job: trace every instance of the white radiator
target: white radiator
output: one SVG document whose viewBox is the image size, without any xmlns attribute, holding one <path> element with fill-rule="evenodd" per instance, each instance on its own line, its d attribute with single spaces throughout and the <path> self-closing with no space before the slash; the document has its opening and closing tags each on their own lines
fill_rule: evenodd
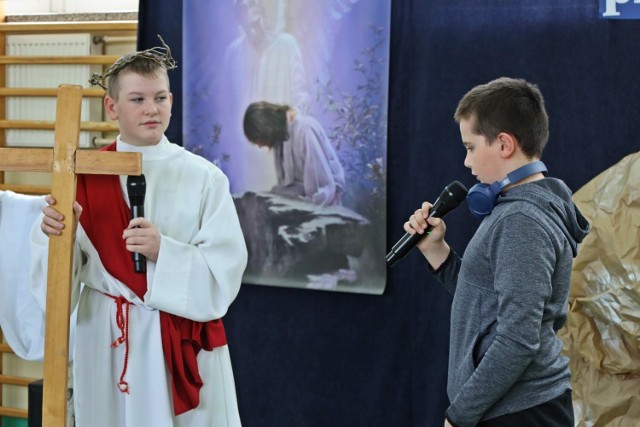
<svg viewBox="0 0 640 427">
<path fill-rule="evenodd" d="M 7 87 L 32 88 L 56 88 L 62 84 L 74 84 L 89 87 L 88 81 L 92 73 L 101 71 L 101 65 L 47 64 L 16 64 L 7 66 L 6 77 Z M 99 47 L 94 47 L 91 34 L 52 34 L 50 35 L 8 35 L 6 39 L 6 54 L 10 56 L 53 56 L 90 55 Z M 6 116 L 8 120 L 55 120 L 56 108 L 56 97 L 7 97 Z M 7 130 L 6 141 L 8 146 L 52 146 L 55 132 L 42 130 L 16 130 Z M 81 121 L 102 121 L 102 101 L 98 98 L 82 98 Z M 90 147 L 94 137 L 99 137 L 100 133 L 83 131 L 80 135 L 80 147 Z"/>
</svg>

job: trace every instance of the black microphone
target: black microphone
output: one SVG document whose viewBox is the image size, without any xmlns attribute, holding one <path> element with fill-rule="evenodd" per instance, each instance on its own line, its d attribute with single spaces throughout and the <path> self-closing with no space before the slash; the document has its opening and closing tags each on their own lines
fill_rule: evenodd
<svg viewBox="0 0 640 427">
<path fill-rule="evenodd" d="M 127 191 L 130 203 L 131 219 L 140 217 L 144 217 L 144 201 L 146 189 L 146 181 L 144 175 L 138 176 L 127 176 Z M 146 257 L 140 253 L 132 252 L 132 257 L 134 264 L 134 271 L 137 273 L 146 273 Z"/>
<path fill-rule="evenodd" d="M 441 218 L 454 209 L 466 198 L 468 191 L 460 182 L 455 181 L 446 186 L 435 202 L 430 210 L 429 217 L 434 217 Z M 409 253 L 416 245 L 433 227 L 429 225 L 423 234 L 413 234 L 407 233 L 393 246 L 391 250 L 386 256 L 387 264 L 392 267 L 401 259 Z"/>
</svg>

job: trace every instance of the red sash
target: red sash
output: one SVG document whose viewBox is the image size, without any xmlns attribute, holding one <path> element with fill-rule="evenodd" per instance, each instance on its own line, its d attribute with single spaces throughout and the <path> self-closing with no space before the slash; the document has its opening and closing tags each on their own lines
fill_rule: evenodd
<svg viewBox="0 0 640 427">
<path fill-rule="evenodd" d="M 90 240 L 96 249 L 105 268 L 111 275 L 128 286 L 142 300 L 147 290 L 146 275 L 134 273 L 131 253 L 126 248 L 122 235 L 130 220 L 130 211 L 123 197 L 118 176 L 98 175 L 79 175 L 77 183 L 77 200 L 83 208 L 80 222 Z M 199 403 L 199 391 L 203 384 L 198 369 L 196 357 L 201 349 L 208 351 L 227 344 L 224 327 L 221 319 L 205 322 L 198 322 L 175 315 L 160 311 L 161 333 L 165 360 L 172 379 L 172 387 L 174 411 L 176 416 L 197 407 Z M 100 150 L 107 151 L 116 151 L 116 142 Z"/>
</svg>

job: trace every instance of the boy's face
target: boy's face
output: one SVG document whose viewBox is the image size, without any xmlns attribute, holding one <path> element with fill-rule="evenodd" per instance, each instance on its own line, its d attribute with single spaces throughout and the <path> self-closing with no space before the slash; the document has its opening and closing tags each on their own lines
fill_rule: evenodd
<svg viewBox="0 0 640 427">
<path fill-rule="evenodd" d="M 108 117 L 119 122 L 120 133 L 122 141 L 132 145 L 141 146 L 147 146 L 154 145 L 160 141 L 169 124 L 172 104 L 172 95 L 169 91 L 169 84 L 166 76 L 159 72 L 153 77 L 143 76 L 137 73 L 124 71 L 119 77 L 119 91 L 117 101 L 106 95 L 104 102 Z"/>
<path fill-rule="evenodd" d="M 472 132 L 473 122 L 471 119 L 461 119 L 459 123 L 462 141 L 467 151 L 464 163 L 465 167 L 471 169 L 471 173 L 482 183 L 490 184 L 505 177 L 501 173 L 503 167 L 499 151 L 501 144 L 494 140 L 491 145 L 487 144 L 486 136 L 478 135 Z"/>
</svg>

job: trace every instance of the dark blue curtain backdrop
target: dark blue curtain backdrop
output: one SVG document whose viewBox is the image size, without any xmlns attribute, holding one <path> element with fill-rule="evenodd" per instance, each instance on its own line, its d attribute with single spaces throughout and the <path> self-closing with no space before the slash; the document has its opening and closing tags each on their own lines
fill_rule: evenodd
<svg viewBox="0 0 640 427">
<path fill-rule="evenodd" d="M 574 191 L 627 154 L 638 151 L 640 130 L 640 21 L 609 21 L 598 19 L 598 0 L 499 0 L 479 2 L 475 0 L 393 0 L 392 7 L 388 163 L 388 247 L 403 234 L 402 224 L 423 199 L 434 200 L 444 186 L 456 178 L 470 187 L 474 182 L 463 165 L 464 151 L 452 116 L 458 99 L 473 86 L 501 76 L 522 77 L 539 84 L 545 96 L 550 119 L 551 135 L 544 159 L 552 175 L 564 179 Z M 245 285 L 225 318 L 234 368 L 241 415 L 246 427 L 292 426 L 344 427 L 365 426 L 442 426 L 446 405 L 446 378 L 450 297 L 426 272 L 425 262 L 414 252 L 389 271 L 387 288 L 383 296 L 373 296 Z M 157 45 L 156 34 L 161 34 L 174 50 L 176 59 L 181 60 L 181 4 L 173 0 L 143 0 L 140 4 L 140 48 Z M 449 242 L 461 253 L 478 223 L 462 207 L 447 216 Z M 181 144 L 181 76 L 177 69 L 171 76 L 175 100 L 170 139 Z"/>
</svg>

